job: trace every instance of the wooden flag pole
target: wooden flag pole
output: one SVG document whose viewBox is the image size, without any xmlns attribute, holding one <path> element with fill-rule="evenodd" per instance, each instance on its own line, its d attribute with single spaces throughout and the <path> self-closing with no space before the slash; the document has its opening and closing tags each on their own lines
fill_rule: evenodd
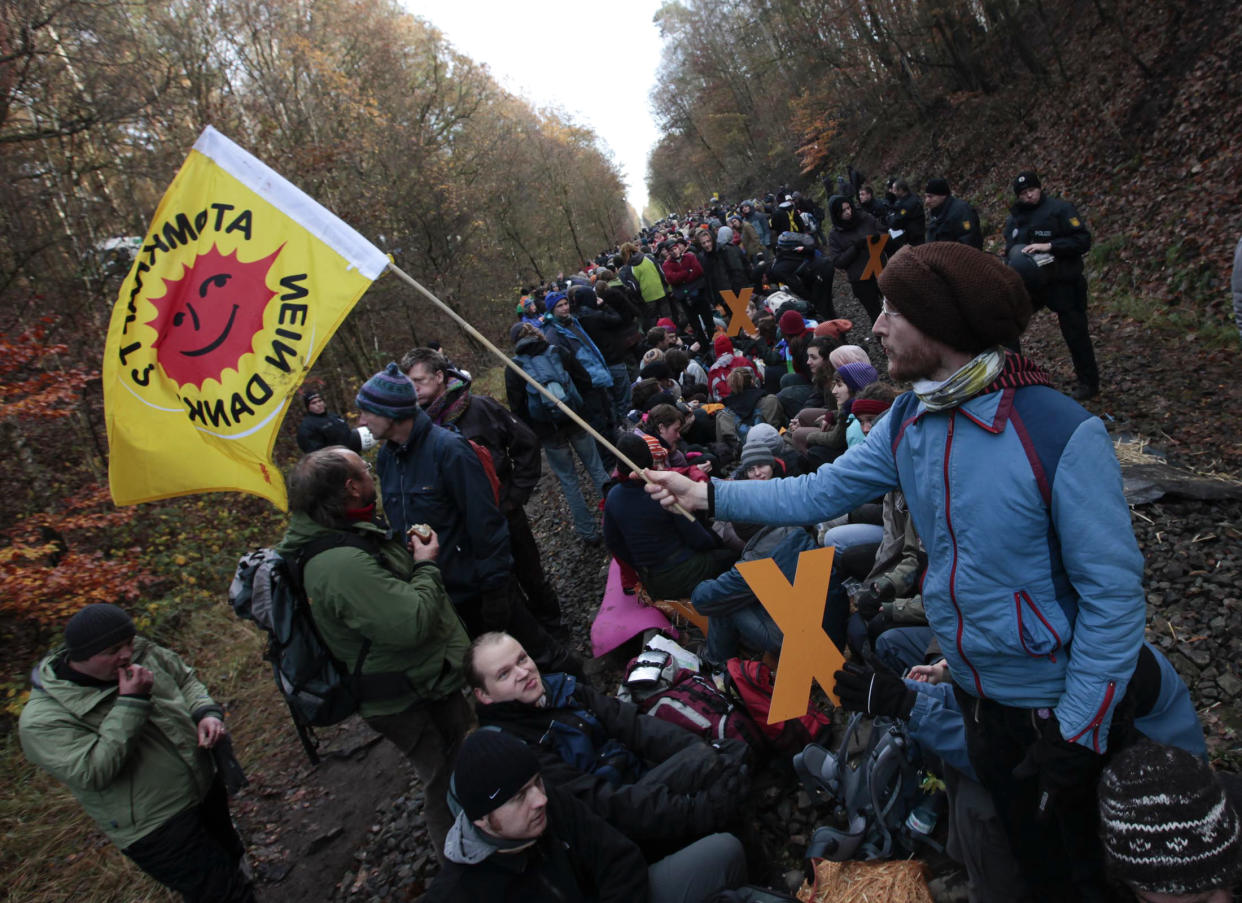
<svg viewBox="0 0 1242 903">
<path fill-rule="evenodd" d="M 564 413 L 608 449 L 633 472 L 641 476 L 646 483 L 653 484 L 646 472 L 616 448 L 614 444 L 599 433 L 580 416 L 556 397 L 463 318 L 416 280 L 390 261 L 387 268 L 419 292 L 448 315 L 472 336 L 494 354 L 502 363 L 552 402 Z M 692 522 L 695 517 L 678 504 L 673 504 L 672 508 Z"/>
</svg>

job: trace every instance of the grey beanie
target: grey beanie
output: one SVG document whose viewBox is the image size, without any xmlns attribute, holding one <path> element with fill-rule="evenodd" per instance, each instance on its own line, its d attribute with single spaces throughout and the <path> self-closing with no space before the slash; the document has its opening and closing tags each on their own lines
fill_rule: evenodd
<svg viewBox="0 0 1242 903">
<path fill-rule="evenodd" d="M 773 467 L 775 463 L 773 454 L 766 444 L 761 441 L 753 442 L 748 439 L 743 447 L 740 458 L 740 464 L 744 471 L 752 466 L 765 464 Z"/>
<path fill-rule="evenodd" d="M 784 441 L 778 429 L 770 424 L 766 423 L 760 423 L 752 427 L 747 434 L 746 443 L 762 442 L 769 449 L 773 456 L 779 457 L 782 453 Z"/>
</svg>

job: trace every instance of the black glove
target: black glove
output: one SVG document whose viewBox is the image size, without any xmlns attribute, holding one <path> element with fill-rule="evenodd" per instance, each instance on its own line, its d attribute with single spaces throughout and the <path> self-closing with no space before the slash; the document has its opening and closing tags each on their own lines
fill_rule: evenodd
<svg viewBox="0 0 1242 903">
<path fill-rule="evenodd" d="M 880 635 L 895 626 L 891 617 L 882 610 L 867 623 L 867 631 L 869 640 L 872 648 L 874 648 L 877 640 Z"/>
<path fill-rule="evenodd" d="M 850 663 L 834 674 L 835 682 L 834 689 L 842 708 L 874 716 L 885 715 L 903 719 L 908 718 L 916 699 L 915 691 L 908 688 L 900 677 L 890 672 L 877 671 L 871 667 Z"/>
<path fill-rule="evenodd" d="M 890 580 L 886 579 L 872 583 L 855 596 L 854 600 L 858 612 L 866 621 L 878 616 L 882 603 L 894 600 L 896 593 L 896 588 Z"/>
<path fill-rule="evenodd" d="M 1013 770 L 1013 775 L 1018 779 L 1037 778 L 1038 790 L 1035 817 L 1038 822 L 1045 822 L 1055 810 L 1057 797 L 1062 794 L 1091 793 L 1103 767 L 1103 758 L 1088 747 L 1065 740 L 1062 736 L 1056 716 L 1050 712 L 1048 718 L 1035 718 L 1040 735 L 1033 745 L 1028 748 L 1026 756 Z"/>
</svg>

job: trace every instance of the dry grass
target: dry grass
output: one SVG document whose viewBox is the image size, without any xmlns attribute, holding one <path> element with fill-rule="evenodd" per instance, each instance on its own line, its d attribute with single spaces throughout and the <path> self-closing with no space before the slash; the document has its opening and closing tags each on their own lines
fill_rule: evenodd
<svg viewBox="0 0 1242 903">
<path fill-rule="evenodd" d="M 1148 437 L 1138 436 L 1132 439 L 1118 439 L 1114 441 L 1115 454 L 1121 464 L 1144 465 L 1165 464 L 1166 460 L 1163 455 L 1147 453 L 1151 441 Z M 1230 483 L 1236 485 L 1242 485 L 1242 481 L 1234 474 L 1217 469 L 1215 460 L 1203 465 L 1188 466 L 1180 465 L 1177 469 L 1203 477 Z"/>
</svg>

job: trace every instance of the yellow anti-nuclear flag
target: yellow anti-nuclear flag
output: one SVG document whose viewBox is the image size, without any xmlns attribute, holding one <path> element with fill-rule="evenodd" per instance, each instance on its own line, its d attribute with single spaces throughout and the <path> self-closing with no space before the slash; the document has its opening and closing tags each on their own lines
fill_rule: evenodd
<svg viewBox="0 0 1242 903">
<path fill-rule="evenodd" d="M 209 126 L 205 129 L 161 201 L 137 259 L 123 285 L 111 319 L 103 365 L 105 407 L 110 454 L 109 481 L 114 503 L 124 505 L 198 492 L 239 491 L 266 497 L 283 510 L 288 505 L 284 482 L 270 455 L 289 399 L 345 316 L 387 265 L 387 257 L 352 228 L 250 154 Z"/>
</svg>

